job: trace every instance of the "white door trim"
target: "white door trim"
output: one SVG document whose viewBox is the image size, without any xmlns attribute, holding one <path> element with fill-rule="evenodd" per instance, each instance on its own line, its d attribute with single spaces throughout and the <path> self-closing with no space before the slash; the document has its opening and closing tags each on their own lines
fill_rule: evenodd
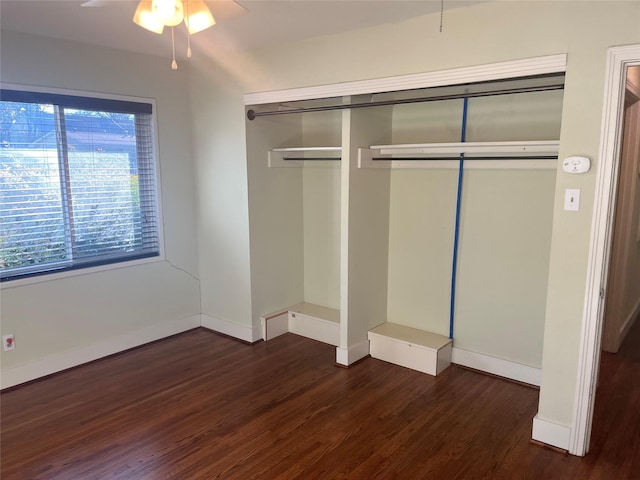
<svg viewBox="0 0 640 480">
<path fill-rule="evenodd" d="M 640 65 L 640 44 L 628 46 L 610 48 L 607 53 L 603 114 L 595 191 L 589 259 L 582 325 L 579 364 L 572 425 L 569 441 L 569 453 L 581 456 L 588 453 L 600 359 L 606 280 L 609 267 L 618 172 L 621 141 L 626 68 L 633 65 Z"/>
</svg>

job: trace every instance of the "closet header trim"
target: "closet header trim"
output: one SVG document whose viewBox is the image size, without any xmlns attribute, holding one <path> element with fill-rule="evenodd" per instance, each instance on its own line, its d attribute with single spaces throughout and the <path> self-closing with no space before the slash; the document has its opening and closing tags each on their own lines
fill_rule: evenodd
<svg viewBox="0 0 640 480">
<path fill-rule="evenodd" d="M 566 72 L 567 54 L 554 55 L 489 64 L 383 78 L 290 89 L 244 94 L 244 105 L 256 105 L 280 102 L 305 100 L 363 94 L 388 92 L 468 83 Z"/>
</svg>

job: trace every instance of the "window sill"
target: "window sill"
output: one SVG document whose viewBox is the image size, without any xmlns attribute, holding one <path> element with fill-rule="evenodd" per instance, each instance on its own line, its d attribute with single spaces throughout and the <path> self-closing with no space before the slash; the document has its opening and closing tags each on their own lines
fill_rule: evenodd
<svg viewBox="0 0 640 480">
<path fill-rule="evenodd" d="M 47 273 L 14 280 L 8 280 L 0 283 L 0 290 L 8 289 L 46 282 L 56 281 L 67 278 L 98 273 L 118 269 L 128 268 L 148 264 L 166 261 L 164 255 L 160 254 L 159 256 L 133 260 L 73 270 L 69 270 L 52 273 Z"/>
</svg>

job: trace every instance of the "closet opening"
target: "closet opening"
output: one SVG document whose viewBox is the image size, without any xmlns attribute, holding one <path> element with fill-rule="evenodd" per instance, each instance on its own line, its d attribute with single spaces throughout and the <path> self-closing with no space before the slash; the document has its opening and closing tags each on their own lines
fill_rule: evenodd
<svg viewBox="0 0 640 480">
<path fill-rule="evenodd" d="M 347 366 L 368 355 L 435 375 L 454 363 L 533 385 L 540 385 L 544 321 L 564 82 L 564 72 L 406 89 L 374 91 L 332 97 L 299 99 L 308 92 L 289 91 L 281 95 L 282 100 L 246 103 L 247 156 L 249 179 L 252 284 L 252 308 L 262 324 L 265 341 L 288 331 L 336 345 L 336 362 Z"/>
</svg>

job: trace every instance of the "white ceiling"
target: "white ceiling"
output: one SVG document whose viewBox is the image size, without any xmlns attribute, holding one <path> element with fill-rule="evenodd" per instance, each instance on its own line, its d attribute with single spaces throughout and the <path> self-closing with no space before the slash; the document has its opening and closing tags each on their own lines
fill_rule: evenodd
<svg viewBox="0 0 640 480">
<path fill-rule="evenodd" d="M 194 35 L 192 39 L 194 56 L 200 47 L 212 50 L 246 49 L 337 33 L 360 28 L 402 21 L 413 17 L 439 12 L 443 2 L 445 10 L 482 2 L 475 0 L 368 0 L 238 0 L 206 0 L 218 22 L 214 27 Z M 80 5 L 87 0 L 0 0 L 1 28 L 33 34 L 163 56 L 170 56 L 171 36 L 168 29 L 160 36 L 139 27 L 131 22 L 138 0 L 94 0 L 104 6 L 84 7 Z M 175 29 L 177 56 L 184 57 L 186 50 L 186 29 L 181 25 Z"/>
</svg>

